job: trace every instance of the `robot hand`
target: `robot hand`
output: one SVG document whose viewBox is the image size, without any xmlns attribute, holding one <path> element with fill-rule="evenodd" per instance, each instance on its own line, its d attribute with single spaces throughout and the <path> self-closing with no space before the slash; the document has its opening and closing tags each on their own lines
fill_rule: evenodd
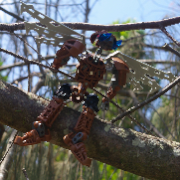
<svg viewBox="0 0 180 180">
<path fill-rule="evenodd" d="M 56 93 L 53 94 L 57 96 L 57 97 L 62 99 L 65 100 L 69 99 L 70 96 L 72 92 L 71 90 L 71 86 L 67 83 L 66 83 L 61 86 L 59 88 L 56 92 Z"/>
</svg>

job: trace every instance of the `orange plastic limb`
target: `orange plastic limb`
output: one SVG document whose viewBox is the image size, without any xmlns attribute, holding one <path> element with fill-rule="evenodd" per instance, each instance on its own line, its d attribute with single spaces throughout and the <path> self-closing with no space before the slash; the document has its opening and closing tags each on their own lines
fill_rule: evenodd
<svg viewBox="0 0 180 180">
<path fill-rule="evenodd" d="M 79 162 L 83 165 L 85 165 L 89 167 L 90 167 L 91 163 L 91 159 L 87 157 L 87 151 L 83 142 L 78 142 L 80 143 L 74 144 L 72 143 L 72 139 L 75 135 L 75 133 L 69 133 L 69 134 L 64 136 L 63 139 L 66 145 L 67 144 L 69 146 L 71 151 Z M 81 140 L 85 140 L 87 137 L 87 136 L 83 139 Z"/>
<path fill-rule="evenodd" d="M 115 95 L 116 97 L 117 92 L 121 89 L 119 88 L 121 87 L 117 86 L 113 89 L 111 86 L 107 92 L 107 96 L 109 99 L 113 99 L 114 97 Z M 102 100 L 103 102 L 106 101 L 106 98 L 103 97 Z"/>
<path fill-rule="evenodd" d="M 64 46 L 65 46 L 67 51 L 69 52 L 72 57 L 76 57 L 84 51 L 85 47 L 85 45 L 77 40 L 73 39 L 69 39 L 71 40 L 67 40 L 64 44 Z"/>
<path fill-rule="evenodd" d="M 26 133 L 23 137 L 17 136 L 16 137 L 14 141 L 14 144 L 19 144 L 17 145 L 24 146 L 31 145 L 40 143 L 42 141 L 50 141 L 51 137 L 49 129 L 47 131 L 44 137 L 39 137 L 39 136 L 38 132 L 35 129 L 31 130 L 32 131 Z"/>
<path fill-rule="evenodd" d="M 129 68 L 128 66 L 124 61 L 117 57 L 113 57 L 112 59 L 114 62 L 115 67 L 118 72 L 118 78 L 119 76 L 118 80 L 119 78 L 118 83 L 121 87 L 122 86 L 126 84 L 126 74 L 129 73 Z"/>
<path fill-rule="evenodd" d="M 90 93 L 86 92 L 86 87 L 84 87 L 82 83 L 79 83 L 78 86 L 72 86 L 71 90 L 72 88 L 72 101 L 78 103 L 84 100 L 84 95 L 88 95 Z"/>
<path fill-rule="evenodd" d="M 74 144 L 73 149 L 74 150 L 71 150 L 74 155 L 79 162 L 83 165 L 90 167 L 91 163 L 91 159 L 87 157 L 87 152 L 85 146 L 83 142 L 79 142 L 81 143 Z"/>
<path fill-rule="evenodd" d="M 56 57 L 53 62 L 52 67 L 56 69 L 59 69 L 59 67 L 63 67 L 62 66 L 67 64 L 68 60 L 69 60 L 70 54 L 66 49 L 63 45 L 61 49 L 57 51 L 56 56 Z"/>
<path fill-rule="evenodd" d="M 55 97 L 53 97 L 49 104 L 37 118 L 37 119 L 38 120 L 33 123 L 35 128 L 37 128 L 39 122 L 40 123 L 44 123 L 47 127 L 51 127 L 52 124 L 55 120 L 63 108 L 64 106 L 64 101 Z M 24 146 L 36 144 L 40 143 L 42 141 L 50 141 L 51 139 L 51 137 L 49 129 L 48 128 L 45 132 L 45 135 L 42 137 L 41 138 L 37 131 L 38 130 L 34 129 L 29 132 L 26 133 L 23 137 L 17 136 L 14 141 L 14 143 L 20 145 L 20 146 Z"/>
<path fill-rule="evenodd" d="M 91 127 L 94 119 L 95 115 L 94 111 L 92 109 L 85 106 L 83 106 L 83 111 L 80 116 L 76 125 L 74 129 L 77 132 L 83 132 L 87 134 L 87 136 L 90 132 Z"/>
<path fill-rule="evenodd" d="M 73 39 L 69 39 L 71 40 L 67 40 L 63 45 L 61 49 L 57 51 L 56 55 L 57 57 L 55 58 L 53 63 L 52 66 L 53 67 L 56 69 L 59 69 L 57 68 L 64 66 L 62 65 L 66 65 L 68 61 L 70 56 L 75 57 L 76 57 L 81 53 L 84 51 L 85 47 L 85 45 L 77 40 Z"/>
<path fill-rule="evenodd" d="M 93 110 L 85 106 L 83 106 L 83 111 L 81 114 L 75 127 L 74 130 L 76 133 L 72 133 L 74 132 L 67 134 L 69 135 L 65 135 L 63 139 L 66 145 L 67 144 L 70 148 L 70 149 L 80 163 L 89 167 L 91 163 L 91 159 L 87 157 L 87 152 L 85 146 L 83 142 L 79 142 L 75 144 L 73 144 L 72 139 L 77 135 L 78 132 L 81 132 L 83 133 L 83 138 L 80 140 L 82 141 L 86 140 L 88 135 L 89 135 L 90 130 L 95 116 L 95 114 Z"/>
<path fill-rule="evenodd" d="M 107 97 L 111 99 L 115 97 L 113 96 L 116 96 L 117 92 L 121 89 L 120 88 L 126 84 L 126 76 L 129 71 L 128 65 L 122 60 L 121 59 L 117 57 L 113 57 L 112 59 L 114 63 L 114 68 L 116 80 L 115 78 L 115 85 L 111 86 L 107 92 Z M 107 101 L 106 98 L 103 98 L 102 100 L 103 102 Z"/>
<path fill-rule="evenodd" d="M 51 126 L 59 114 L 62 110 L 64 106 L 64 101 L 65 100 L 61 99 L 55 97 L 52 97 L 52 99 L 49 104 L 37 118 L 37 121 L 40 121 L 44 123 L 47 127 L 51 127 Z"/>
</svg>

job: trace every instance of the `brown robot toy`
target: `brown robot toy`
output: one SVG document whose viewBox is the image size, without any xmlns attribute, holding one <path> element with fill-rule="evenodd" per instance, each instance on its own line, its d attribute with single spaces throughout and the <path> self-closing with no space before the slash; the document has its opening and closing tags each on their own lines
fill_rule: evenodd
<svg viewBox="0 0 180 180">
<path fill-rule="evenodd" d="M 54 122 L 66 103 L 66 100 L 70 99 L 76 103 L 83 102 L 83 110 L 72 132 L 63 137 L 65 144 L 67 144 L 74 155 L 81 164 L 89 167 L 91 163 L 91 159 L 87 157 L 87 153 L 84 141 L 88 138 L 92 125 L 95 116 L 98 111 L 97 105 L 99 100 L 96 94 L 89 94 L 86 89 L 96 87 L 96 86 L 100 80 L 102 80 L 106 70 L 106 66 L 101 57 L 102 50 L 116 50 L 120 45 L 122 41 L 116 41 L 116 38 L 110 33 L 103 31 L 92 34 L 90 40 L 99 48 L 94 55 L 85 51 L 85 45 L 84 36 L 81 35 L 67 27 L 55 21 L 56 26 L 52 24 L 53 20 L 41 13 L 35 10 L 33 6 L 22 3 L 21 6 L 21 12 L 28 12 L 33 17 L 39 20 L 39 22 L 47 27 L 45 28 L 36 24 L 26 22 L 25 24 L 27 33 L 32 29 L 42 35 L 42 34 L 49 38 L 53 37 L 54 40 L 47 39 L 43 37 L 37 39 L 37 44 L 45 43 L 50 45 L 62 47 L 57 52 L 52 67 L 57 69 L 67 64 L 71 56 L 72 57 L 76 57 L 79 61 L 76 72 L 75 81 L 79 83 L 78 86 L 72 86 L 69 84 L 65 84 L 61 85 L 48 105 L 33 123 L 31 131 L 26 133 L 23 137 L 17 136 L 15 139 L 14 143 L 23 146 L 31 145 L 40 143 L 42 141 L 50 141 L 51 139 L 50 129 L 53 123 Z M 138 77 L 138 73 L 145 74 L 144 79 L 139 76 L 140 80 L 145 84 L 149 84 L 152 92 L 156 91 L 159 87 L 151 77 L 154 75 L 155 71 L 166 79 L 168 79 L 167 74 L 152 67 L 141 63 L 129 57 L 122 54 L 117 50 L 106 58 L 107 62 L 111 62 L 113 76 L 111 80 L 111 84 L 107 93 L 107 98 L 102 98 L 102 110 L 108 110 L 108 98 L 111 100 L 126 83 L 127 79 L 139 89 L 141 89 L 139 82 L 134 77 L 134 72 L 136 73 L 136 77 Z M 174 77 L 169 73 L 169 80 L 173 81 Z M 134 69 L 128 68 L 131 63 L 134 67 Z M 61 34 L 62 37 L 56 36 L 56 34 Z M 149 68 L 147 71 L 143 66 Z M 43 19 L 39 14 L 44 15 Z M 126 75 L 130 75 L 128 79 Z M 63 45 L 59 44 L 63 42 Z M 76 35 L 77 37 L 71 36 Z"/>
<path fill-rule="evenodd" d="M 73 102 L 78 103 L 83 101 L 83 110 L 72 132 L 64 136 L 63 140 L 68 146 L 79 162 L 86 166 L 90 166 L 92 160 L 87 157 L 87 152 L 83 141 L 87 139 L 95 116 L 98 111 L 98 97 L 94 94 L 90 94 L 86 91 L 88 87 L 92 88 L 96 86 L 101 79 L 102 81 L 104 73 L 106 72 L 105 65 L 102 59 L 98 57 L 103 48 L 100 45 L 98 50 L 94 56 L 88 53 L 80 57 L 80 62 L 77 68 L 75 79 L 80 84 L 77 86 L 72 86 L 69 84 L 63 84 L 58 90 L 47 107 L 44 110 L 37 118 L 35 122 L 33 122 L 33 130 L 27 133 L 22 137 L 17 136 L 14 143 L 22 146 L 31 145 L 39 143 L 42 141 L 50 141 L 51 137 L 49 129 L 63 108 L 67 99 L 71 99 Z M 71 56 L 75 58 L 78 54 L 82 53 L 85 48 L 84 44 L 74 39 L 66 41 L 60 50 L 58 50 L 56 54 L 57 56 L 54 60 L 52 66 L 56 69 L 66 64 Z M 117 80 L 112 82 L 112 85 L 107 93 L 108 98 L 112 99 L 123 85 L 125 85 L 126 81 L 126 74 L 129 70 L 127 65 L 123 61 L 118 58 L 115 58 L 113 66 L 113 73 L 116 79 Z M 112 41 L 104 40 L 109 48 L 113 41 L 117 42 L 113 35 Z M 102 107 L 107 110 L 108 99 L 103 99 L 103 103 L 107 105 Z M 105 33 L 99 32 L 99 34 L 107 34 Z M 99 39 L 96 41 L 99 42 Z"/>
</svg>

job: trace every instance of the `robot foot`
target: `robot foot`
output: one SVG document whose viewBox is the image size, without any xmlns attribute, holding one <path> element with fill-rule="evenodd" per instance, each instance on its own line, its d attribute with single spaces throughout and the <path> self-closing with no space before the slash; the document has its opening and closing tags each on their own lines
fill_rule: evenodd
<svg viewBox="0 0 180 180">
<path fill-rule="evenodd" d="M 74 144 L 70 147 L 72 148 L 70 148 L 72 152 L 78 161 L 83 165 L 90 167 L 91 163 L 91 159 L 87 157 L 87 152 L 85 146 L 83 142 L 78 142 L 80 143 Z"/>
<path fill-rule="evenodd" d="M 38 133 L 35 129 L 34 129 L 32 130 L 31 131 L 26 133 L 23 137 L 17 136 L 14 141 L 14 144 L 16 144 L 20 146 L 24 146 L 36 144 L 40 143 L 42 141 L 50 141 L 51 138 L 50 133 L 48 130 L 46 134 L 44 135 L 46 136 L 40 137 Z"/>
</svg>

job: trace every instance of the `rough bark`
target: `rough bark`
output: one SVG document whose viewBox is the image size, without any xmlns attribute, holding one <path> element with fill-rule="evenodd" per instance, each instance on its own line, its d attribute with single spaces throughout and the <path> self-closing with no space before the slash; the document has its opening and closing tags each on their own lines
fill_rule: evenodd
<svg viewBox="0 0 180 180">
<path fill-rule="evenodd" d="M 89 137 L 86 142 L 86 146 L 88 151 L 88 156 L 102 162 L 109 164 L 113 166 L 150 179 L 167 180 L 176 180 L 180 179 L 180 143 L 167 140 L 148 135 L 128 129 L 119 128 L 107 122 L 99 120 L 95 118 Z M 18 130 L 24 132 L 31 130 L 31 124 L 41 112 L 48 103 L 48 101 L 31 93 L 24 92 L 12 86 L 0 81 L 0 122 Z M 81 113 L 66 107 L 65 107 L 52 126 L 51 130 L 52 138 L 51 142 L 65 148 L 69 148 L 63 143 L 63 136 L 71 131 L 75 125 L 80 114 Z"/>
</svg>

